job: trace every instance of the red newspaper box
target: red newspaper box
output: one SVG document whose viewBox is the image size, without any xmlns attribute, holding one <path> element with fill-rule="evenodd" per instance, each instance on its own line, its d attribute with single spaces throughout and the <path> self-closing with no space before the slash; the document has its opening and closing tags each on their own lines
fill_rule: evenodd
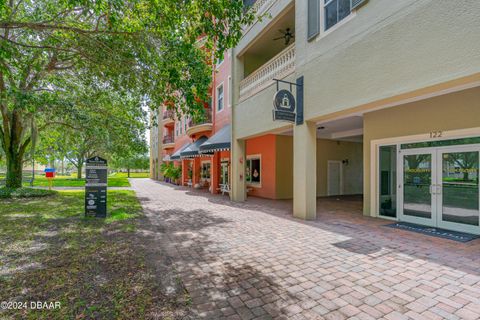
<svg viewBox="0 0 480 320">
<path fill-rule="evenodd" d="M 49 183 L 48 184 L 50 191 L 51 189 L 53 184 L 53 180 L 55 176 L 55 171 L 57 171 L 53 168 L 46 168 L 45 171 L 45 176 L 48 180 Z"/>
<path fill-rule="evenodd" d="M 55 176 L 55 172 L 45 172 L 45 177 L 48 178 L 54 178 Z"/>
</svg>

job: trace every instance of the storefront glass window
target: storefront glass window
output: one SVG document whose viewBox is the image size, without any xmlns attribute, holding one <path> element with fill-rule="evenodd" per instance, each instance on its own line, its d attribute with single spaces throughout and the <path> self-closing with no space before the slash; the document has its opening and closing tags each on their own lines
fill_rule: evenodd
<svg viewBox="0 0 480 320">
<path fill-rule="evenodd" d="M 206 163 L 202 163 L 201 172 L 201 178 L 204 179 L 210 179 L 210 162 L 204 162 Z"/>
<path fill-rule="evenodd" d="M 229 165 L 228 161 L 222 161 L 221 166 L 221 179 L 220 183 L 223 184 L 229 184 Z"/>
<path fill-rule="evenodd" d="M 379 149 L 379 175 L 380 179 L 379 188 L 379 214 L 383 216 L 396 217 L 396 169 L 397 165 L 396 160 L 396 151 L 397 147 L 395 145 L 391 146 L 381 146 Z"/>
<path fill-rule="evenodd" d="M 246 175 L 245 173 L 247 183 L 260 184 L 261 180 L 261 163 L 260 158 L 250 158 L 252 159 L 247 159 L 246 166 Z"/>
</svg>

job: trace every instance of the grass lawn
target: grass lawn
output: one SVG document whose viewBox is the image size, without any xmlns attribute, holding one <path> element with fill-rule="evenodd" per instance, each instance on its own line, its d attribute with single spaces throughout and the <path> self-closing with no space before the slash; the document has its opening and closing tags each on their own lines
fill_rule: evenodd
<svg viewBox="0 0 480 320">
<path fill-rule="evenodd" d="M 148 172 L 131 172 L 130 174 L 130 178 L 148 178 L 150 177 L 150 173 Z M 118 172 L 114 174 L 109 177 L 122 178 L 128 178 L 128 174 L 125 172 Z"/>
<path fill-rule="evenodd" d="M 140 205 L 133 191 L 109 191 L 109 215 L 107 219 L 85 218 L 83 213 L 84 193 L 76 191 L 63 191 L 47 198 L 0 200 L 0 301 L 34 301 L 61 302 L 60 310 L 12 310 L 0 311 L 0 319 L 140 319 L 151 318 L 152 313 L 171 308 L 156 288 L 145 263 L 146 259 L 144 252 L 138 244 L 139 235 L 135 232 L 138 221 L 143 215 Z"/>
<path fill-rule="evenodd" d="M 58 176 L 54 179 L 53 186 L 56 187 L 85 187 L 85 179 L 78 179 L 73 175 L 71 176 Z M 108 176 L 108 187 L 130 187 L 130 183 L 126 177 Z M 38 186 L 47 187 L 48 185 L 48 181 L 45 177 L 41 176 L 37 176 L 34 181 L 34 186 Z M 24 186 L 28 186 L 31 185 L 27 182 L 24 182 Z"/>
</svg>

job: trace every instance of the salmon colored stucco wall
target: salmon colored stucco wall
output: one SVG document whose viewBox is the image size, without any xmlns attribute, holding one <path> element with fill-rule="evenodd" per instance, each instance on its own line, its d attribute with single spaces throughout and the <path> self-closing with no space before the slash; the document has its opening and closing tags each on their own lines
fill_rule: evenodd
<svg viewBox="0 0 480 320">
<path fill-rule="evenodd" d="M 275 179 L 276 175 L 275 165 L 276 163 L 275 159 L 276 155 L 275 151 L 276 147 L 276 136 L 272 134 L 262 136 L 250 139 L 246 141 L 246 152 L 247 158 L 252 155 L 261 155 L 261 186 L 248 186 L 253 190 L 247 194 L 250 196 L 254 196 L 273 199 L 276 199 Z"/>
<path fill-rule="evenodd" d="M 231 112 L 230 89 L 229 77 L 231 74 L 231 50 L 228 50 L 225 54 L 223 62 L 219 65 L 217 67 L 213 75 L 213 83 L 212 90 L 214 126 L 214 133 L 215 133 L 226 125 L 228 125 L 231 121 Z M 221 85 L 223 82 L 224 94 L 224 108 L 219 112 L 217 112 L 217 87 Z"/>
</svg>

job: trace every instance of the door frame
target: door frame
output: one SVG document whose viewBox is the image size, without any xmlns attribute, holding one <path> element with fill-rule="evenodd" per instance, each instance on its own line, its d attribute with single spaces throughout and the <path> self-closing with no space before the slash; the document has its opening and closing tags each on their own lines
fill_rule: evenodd
<svg viewBox="0 0 480 320">
<path fill-rule="evenodd" d="M 334 163 L 338 163 L 339 165 L 339 190 L 339 194 L 335 194 L 338 195 L 342 195 L 344 194 L 343 189 L 343 162 L 340 160 L 328 160 L 327 163 L 327 195 L 330 196 L 335 196 L 331 194 L 330 185 L 330 165 Z"/>
<path fill-rule="evenodd" d="M 442 220 L 443 208 L 443 165 L 443 153 L 468 152 L 479 152 L 479 161 L 480 159 L 480 145 L 476 144 L 462 145 L 452 146 L 438 147 L 436 148 L 437 166 L 441 166 L 437 172 L 436 185 L 437 192 L 436 197 L 437 219 L 437 227 L 440 228 L 469 233 L 480 234 L 480 222 L 478 226 L 445 221 Z M 479 186 L 478 196 L 480 201 L 480 184 Z M 478 215 L 479 213 L 479 223 L 480 221 L 480 205 Z M 441 191 L 439 193 L 438 191 L 439 186 Z"/>
<path fill-rule="evenodd" d="M 426 132 L 418 134 L 412 134 L 393 137 L 374 139 L 370 140 L 369 157 L 369 163 L 370 171 L 368 174 L 369 178 L 369 212 L 365 214 L 387 220 L 398 221 L 398 212 L 396 217 L 390 217 L 379 215 L 379 196 L 380 176 L 378 172 L 380 160 L 379 148 L 382 146 L 397 146 L 397 153 L 400 149 L 401 144 L 407 143 L 424 142 L 446 140 L 474 137 L 480 136 L 480 127 L 473 127 L 473 128 L 446 130 L 442 130 L 441 133 L 442 133 L 441 137 L 432 136 L 432 132 Z M 397 189 L 398 187 L 398 180 L 397 182 Z"/>
<path fill-rule="evenodd" d="M 432 190 L 432 186 L 436 185 L 437 171 L 436 151 L 431 148 L 416 148 L 410 149 L 398 150 L 397 155 L 397 220 L 413 223 L 435 227 L 437 226 L 437 220 L 436 209 L 437 203 L 436 198 Z M 423 154 L 429 154 L 430 156 L 431 165 L 430 180 L 431 180 L 429 188 L 430 195 L 431 213 L 430 219 L 405 215 L 403 211 L 404 207 L 404 156 L 411 155 L 421 155 Z"/>
</svg>

